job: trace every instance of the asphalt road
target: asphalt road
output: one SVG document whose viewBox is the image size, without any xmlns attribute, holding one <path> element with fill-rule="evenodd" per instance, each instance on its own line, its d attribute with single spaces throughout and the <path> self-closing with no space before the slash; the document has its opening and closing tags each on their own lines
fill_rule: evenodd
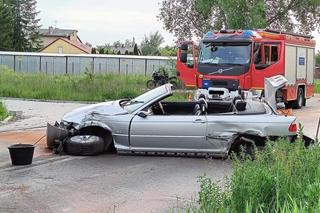
<svg viewBox="0 0 320 213">
<path fill-rule="evenodd" d="M 29 166 L 11 167 L 7 149 L 8 145 L 20 142 L 34 142 L 46 132 L 41 128 L 36 131 L 10 132 L 0 133 L 0 212 L 167 212 L 171 209 L 182 209 L 188 202 L 196 197 L 199 190 L 198 176 L 205 174 L 217 181 L 224 181 L 224 177 L 230 175 L 232 171 L 229 160 L 194 158 L 170 157 L 124 156 L 113 154 L 108 154 L 92 157 L 78 157 L 63 155 L 53 155 L 45 147 L 44 139 L 37 146 L 33 164 Z M 0 126 L 0 131 L 11 130 L 28 127 L 44 126 L 47 121 L 52 122 L 61 118 L 64 113 L 83 105 L 79 103 L 58 103 L 11 100 L 4 100 L 9 109 L 23 111 L 23 119 Z M 301 110 L 294 111 L 298 118 L 298 122 L 303 122 L 306 133 L 311 136 L 315 134 L 316 125 L 320 114 L 320 96 L 318 95 L 307 102 L 308 106 Z"/>
<path fill-rule="evenodd" d="M 316 136 L 317 127 L 320 117 L 320 94 L 316 94 L 314 97 L 308 100 L 306 106 L 299 110 L 294 110 L 294 115 L 297 116 L 297 123 L 299 123 L 303 124 L 304 128 L 304 134 L 308 136 L 308 137 L 315 138 Z M 318 138 L 320 138 L 320 131 L 318 134 Z"/>
<path fill-rule="evenodd" d="M 113 154 L 107 154 L 94 157 L 84 157 L 62 156 L 38 157 L 31 166 L 23 167 L 4 167 L 0 169 L 0 212 L 100 212 L 167 212 L 171 209 L 182 209 L 196 194 L 199 188 L 196 178 L 200 175 L 206 174 L 216 180 L 223 180 L 224 176 L 229 175 L 231 171 L 230 163 L 225 160 L 194 158 L 162 157 L 130 156 L 124 156 Z"/>
</svg>

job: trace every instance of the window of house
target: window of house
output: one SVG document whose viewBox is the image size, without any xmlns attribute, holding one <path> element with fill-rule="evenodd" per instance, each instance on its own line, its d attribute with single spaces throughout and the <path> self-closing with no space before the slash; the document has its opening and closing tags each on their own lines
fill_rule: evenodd
<svg viewBox="0 0 320 213">
<path fill-rule="evenodd" d="M 58 53 L 63 53 L 63 48 L 64 47 L 60 46 L 58 48 Z"/>
</svg>

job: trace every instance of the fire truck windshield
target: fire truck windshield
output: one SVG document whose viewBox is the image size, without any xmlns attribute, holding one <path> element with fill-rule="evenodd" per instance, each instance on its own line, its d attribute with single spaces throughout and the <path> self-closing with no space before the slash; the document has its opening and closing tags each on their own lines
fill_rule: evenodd
<svg viewBox="0 0 320 213">
<path fill-rule="evenodd" d="M 200 55 L 199 60 L 199 64 L 218 65 L 228 65 L 237 66 L 248 65 L 250 62 L 251 43 L 202 43 Z"/>
</svg>

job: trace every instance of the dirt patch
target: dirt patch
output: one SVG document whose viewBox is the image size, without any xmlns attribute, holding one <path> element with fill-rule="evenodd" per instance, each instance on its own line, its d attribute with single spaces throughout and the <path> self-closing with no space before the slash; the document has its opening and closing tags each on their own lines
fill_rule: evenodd
<svg viewBox="0 0 320 213">
<path fill-rule="evenodd" d="M 0 186 L 0 192 L 15 192 L 22 193 L 27 192 L 28 187 L 22 184 L 23 185 L 17 185 L 9 186 L 3 185 L 5 186 Z"/>
<path fill-rule="evenodd" d="M 25 143 L 26 144 L 33 144 L 46 134 L 45 130 L 38 130 L 36 131 L 28 131 L 14 132 L 10 132 L 0 133 L 0 150 L 8 149 L 7 148 L 7 147 L 13 144 Z M 46 137 L 44 137 L 36 144 L 35 153 L 34 152 L 34 157 L 46 155 L 51 155 L 52 151 L 47 149 L 46 146 Z"/>
</svg>

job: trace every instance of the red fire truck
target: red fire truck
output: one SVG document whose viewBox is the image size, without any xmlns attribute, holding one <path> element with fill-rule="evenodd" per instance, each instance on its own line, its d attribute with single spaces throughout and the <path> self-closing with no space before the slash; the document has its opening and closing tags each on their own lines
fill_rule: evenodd
<svg viewBox="0 0 320 213">
<path fill-rule="evenodd" d="M 311 36 L 296 34 L 265 29 L 263 30 L 223 30 L 215 32 L 208 32 L 202 40 L 197 48 L 194 42 L 190 41 L 184 41 L 180 43 L 178 52 L 177 63 L 177 67 L 178 75 L 183 82 L 188 87 L 206 89 L 210 87 L 228 88 L 231 92 L 240 88 L 246 90 L 262 90 L 264 87 L 264 78 L 271 77 L 277 75 L 282 75 L 288 80 L 287 84 L 279 94 L 288 107 L 300 108 L 306 104 L 306 99 L 310 98 L 314 93 L 315 47 L 315 41 Z M 198 48 L 199 55 L 195 52 Z"/>
</svg>

